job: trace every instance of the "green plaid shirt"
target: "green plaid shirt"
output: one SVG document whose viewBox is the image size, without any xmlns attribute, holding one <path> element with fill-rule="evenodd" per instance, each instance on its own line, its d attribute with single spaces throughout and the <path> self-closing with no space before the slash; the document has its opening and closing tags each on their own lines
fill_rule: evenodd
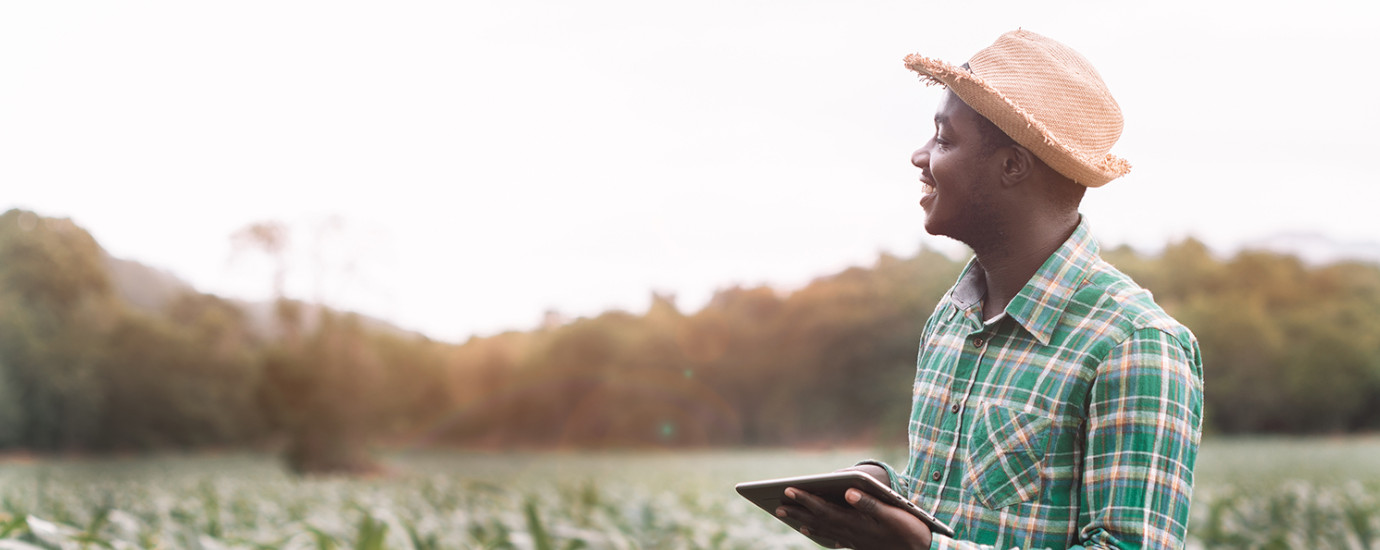
<svg viewBox="0 0 1380 550">
<path fill-rule="evenodd" d="M 1084 221 L 1038 271 L 998 318 L 985 322 L 980 318 L 986 283 L 972 261 L 937 308 L 924 328 L 914 388 L 908 465 L 900 476 L 889 467 L 895 489 L 955 528 L 956 538 L 935 535 L 932 548 L 1179 548 L 1183 547 L 1201 425 L 1202 395 L 1201 359 L 1195 337 L 1154 303 L 1150 294 L 1102 259 Z"/>
</svg>

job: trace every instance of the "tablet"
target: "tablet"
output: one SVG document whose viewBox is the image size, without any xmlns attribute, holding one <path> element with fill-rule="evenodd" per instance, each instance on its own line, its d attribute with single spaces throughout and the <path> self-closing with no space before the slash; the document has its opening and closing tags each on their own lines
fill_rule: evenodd
<svg viewBox="0 0 1380 550">
<path fill-rule="evenodd" d="M 887 504 L 904 509 L 924 522 L 932 532 L 952 537 L 954 533 L 953 529 L 943 523 L 870 475 L 855 469 L 830 473 L 741 483 L 734 486 L 738 493 L 771 515 L 798 531 L 800 523 L 791 518 L 779 518 L 774 511 L 782 504 L 785 488 L 792 487 L 806 491 L 841 506 L 852 507 L 843 499 L 847 488 L 857 488 Z M 811 539 L 822 546 L 835 547 L 835 541 L 811 535 Z"/>
</svg>

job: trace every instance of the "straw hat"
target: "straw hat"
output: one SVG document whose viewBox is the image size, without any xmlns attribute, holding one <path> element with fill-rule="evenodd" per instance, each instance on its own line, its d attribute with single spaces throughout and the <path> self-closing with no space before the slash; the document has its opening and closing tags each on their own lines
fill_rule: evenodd
<svg viewBox="0 0 1380 550">
<path fill-rule="evenodd" d="M 978 52 L 969 60 L 967 69 L 915 54 L 905 57 L 905 65 L 920 74 L 929 84 L 946 86 L 967 104 L 1055 170 L 1085 186 L 1098 187 L 1130 171 L 1130 163 L 1108 153 L 1122 133 L 1123 121 L 1120 109 L 1098 73 L 1086 59 L 1068 46 L 1029 31 L 1017 30 L 1002 35 L 990 46 Z"/>
</svg>

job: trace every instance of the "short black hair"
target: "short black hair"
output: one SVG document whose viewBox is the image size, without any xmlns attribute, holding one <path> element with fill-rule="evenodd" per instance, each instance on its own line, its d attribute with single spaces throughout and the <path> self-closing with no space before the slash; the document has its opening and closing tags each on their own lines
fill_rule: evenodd
<svg viewBox="0 0 1380 550">
<path fill-rule="evenodd" d="M 1017 145 L 1015 141 L 988 119 L 979 113 L 978 120 L 979 118 L 978 128 L 982 146 L 981 150 L 983 156 L 988 156 L 995 152 L 999 148 L 1012 145 Z"/>
<path fill-rule="evenodd" d="M 982 143 L 982 153 L 984 157 L 993 153 L 998 149 L 1002 147 L 1017 144 L 1014 140 L 983 115 L 978 113 L 980 121 L 978 127 Z M 962 68 L 971 72 L 971 68 L 967 62 L 961 65 Z M 953 93 L 951 88 L 949 93 Z M 955 93 L 954 97 L 959 97 Z M 961 102 L 963 98 L 958 98 Z"/>
</svg>

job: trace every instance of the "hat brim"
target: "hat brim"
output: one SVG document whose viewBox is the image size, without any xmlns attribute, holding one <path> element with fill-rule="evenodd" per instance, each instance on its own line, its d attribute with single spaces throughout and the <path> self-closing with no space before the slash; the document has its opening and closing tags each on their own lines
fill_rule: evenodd
<svg viewBox="0 0 1380 550">
<path fill-rule="evenodd" d="M 945 86 L 972 108 L 989 120 L 1019 144 L 1025 147 L 1056 171 L 1086 187 L 1099 187 L 1129 172 L 1131 167 L 1127 160 L 1108 154 L 1094 157 L 1078 152 L 1058 140 L 1046 126 L 981 78 L 962 68 L 916 54 L 905 57 L 905 66 L 918 73 L 928 84 Z"/>
</svg>

